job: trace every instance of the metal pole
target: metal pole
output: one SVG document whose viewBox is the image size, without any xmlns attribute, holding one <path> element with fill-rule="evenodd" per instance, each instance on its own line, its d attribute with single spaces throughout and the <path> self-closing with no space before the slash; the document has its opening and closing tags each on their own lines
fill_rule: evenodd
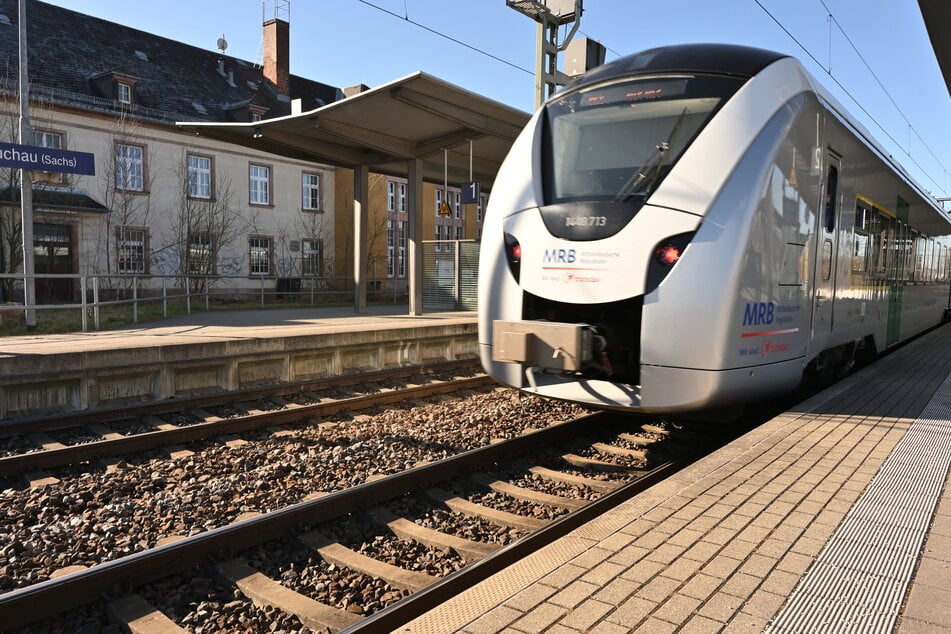
<svg viewBox="0 0 951 634">
<path fill-rule="evenodd" d="M 93 276 L 93 300 L 94 306 L 93 310 L 94 318 L 94 327 L 97 332 L 100 328 L 100 314 L 99 305 L 100 301 L 99 294 L 99 276 Z"/>
<path fill-rule="evenodd" d="M 26 330 L 34 330 L 36 326 L 35 268 L 34 253 L 32 186 L 31 172 L 26 169 L 20 169 L 21 201 L 22 247 L 23 262 L 25 324 Z M 29 87 L 28 68 L 26 0 L 18 0 L 19 38 L 19 90 L 20 96 L 19 143 L 25 145 L 33 145 L 32 132 L 29 116 Z"/>
<path fill-rule="evenodd" d="M 88 332 L 88 316 L 87 283 L 87 278 L 83 275 L 81 278 L 81 316 L 82 332 Z"/>
</svg>

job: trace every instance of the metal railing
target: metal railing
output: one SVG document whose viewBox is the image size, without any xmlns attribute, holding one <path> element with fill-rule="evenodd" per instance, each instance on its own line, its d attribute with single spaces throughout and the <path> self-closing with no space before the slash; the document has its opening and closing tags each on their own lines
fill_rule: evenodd
<svg viewBox="0 0 951 634">
<path fill-rule="evenodd" d="M 347 277 L 323 277 L 227 276 L 103 274 L 36 274 L 32 276 L 38 299 L 36 304 L 26 306 L 23 302 L 23 289 L 28 277 L 21 274 L 0 274 L 0 324 L 6 316 L 22 314 L 25 321 L 28 310 L 35 310 L 37 317 L 57 311 L 79 311 L 82 331 L 100 328 L 103 308 L 127 306 L 131 309 L 131 323 L 138 323 L 142 307 L 146 305 L 161 305 L 161 318 L 169 317 L 171 307 L 177 304 L 180 312 L 191 314 L 194 310 L 211 310 L 212 306 L 241 303 L 253 303 L 263 308 L 269 305 L 303 304 L 311 306 L 352 303 L 354 296 L 354 280 Z M 370 301 L 395 303 L 407 300 L 408 284 L 407 279 L 369 278 L 367 294 Z"/>
<path fill-rule="evenodd" d="M 66 274 L 36 274 L 32 276 L 38 302 L 25 306 L 23 288 L 30 277 L 20 274 L 0 274 L 0 325 L 18 313 L 27 321 L 28 311 L 33 311 L 37 323 L 42 314 L 79 311 L 82 332 L 100 329 L 103 310 L 112 307 L 129 307 L 131 314 L 124 323 L 138 324 L 142 306 L 161 305 L 161 315 L 154 311 L 151 318 L 168 318 L 172 305 L 180 312 L 190 314 L 195 310 L 208 310 L 229 304 L 256 304 L 263 308 L 269 305 L 345 305 L 354 302 L 355 283 L 352 277 L 290 277 L 234 275 Z M 476 310 L 479 243 L 471 240 L 423 241 L 423 308 L 430 310 Z M 369 277 L 367 287 L 367 301 L 397 303 L 408 301 L 408 279 L 395 277 Z"/>
</svg>

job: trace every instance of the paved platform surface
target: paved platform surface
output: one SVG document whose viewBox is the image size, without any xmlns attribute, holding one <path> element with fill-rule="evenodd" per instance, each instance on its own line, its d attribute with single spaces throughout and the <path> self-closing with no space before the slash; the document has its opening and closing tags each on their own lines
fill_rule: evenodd
<svg viewBox="0 0 951 634">
<path fill-rule="evenodd" d="M 400 630 L 408 632 L 694 632 L 951 632 L 951 489 L 948 476 L 951 450 L 951 326 L 943 326 L 760 427 L 726 447 L 423 616 Z"/>
<path fill-rule="evenodd" d="M 226 310 L 204 311 L 117 329 L 63 334 L 40 334 L 0 338 L 0 357 L 18 355 L 53 355 L 62 353 L 152 347 L 181 343 L 200 343 L 335 333 L 382 328 L 398 328 L 455 323 L 475 323 L 475 312 L 433 312 L 411 317 L 407 305 L 371 305 L 365 314 L 355 314 L 352 306 L 296 308 L 270 308 L 258 310 Z"/>
</svg>

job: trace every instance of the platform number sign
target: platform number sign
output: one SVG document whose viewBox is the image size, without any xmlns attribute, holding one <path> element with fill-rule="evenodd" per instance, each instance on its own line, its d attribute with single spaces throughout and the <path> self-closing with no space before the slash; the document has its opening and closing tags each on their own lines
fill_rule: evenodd
<svg viewBox="0 0 951 634">
<path fill-rule="evenodd" d="M 481 190 L 479 182 L 466 182 L 461 185 L 461 189 L 460 191 L 462 204 L 476 204 L 479 202 Z"/>
</svg>

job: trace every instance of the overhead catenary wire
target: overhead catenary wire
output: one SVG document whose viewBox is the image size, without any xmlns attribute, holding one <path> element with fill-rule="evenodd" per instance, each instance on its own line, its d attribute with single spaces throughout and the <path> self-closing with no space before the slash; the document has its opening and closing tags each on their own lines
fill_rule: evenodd
<svg viewBox="0 0 951 634">
<path fill-rule="evenodd" d="M 908 160 L 939 190 L 944 191 L 944 187 L 910 154 L 910 146 L 907 151 L 902 145 L 867 109 L 842 83 L 831 71 L 831 60 L 827 67 L 784 25 L 782 21 L 767 8 L 761 0 L 752 0 L 755 4 L 785 32 L 790 38 L 818 67 L 823 69 L 833 81 L 843 92 L 888 139 L 907 156 Z M 819 0 L 827 13 L 830 24 L 834 24 L 843 35 L 859 58 L 905 121 L 929 151 L 946 176 L 948 171 L 931 149 L 925 142 L 866 61 L 848 35 L 832 14 L 823 0 Z M 831 59 L 831 41 L 829 54 Z"/>
<path fill-rule="evenodd" d="M 862 112 L 908 159 L 937 189 L 947 194 L 946 186 L 939 183 L 911 154 L 910 140 L 907 149 L 891 134 L 845 86 L 833 73 L 831 65 L 832 47 L 832 26 L 834 25 L 845 38 L 851 48 L 904 120 L 909 129 L 920 142 L 941 169 L 945 177 L 951 175 L 947 168 L 913 125 L 845 30 L 828 7 L 825 0 L 817 0 L 826 12 L 830 27 L 828 58 L 830 63 L 824 64 L 787 28 L 783 22 L 766 7 L 762 0 L 752 0 L 819 68 L 823 69 L 832 80 Z M 409 17 L 407 4 L 404 0 L 404 15 L 399 14 L 368 0 L 356 0 L 363 4 L 451 42 L 525 73 L 534 76 L 535 72 L 455 37 L 450 36 Z M 606 50 L 619 57 L 624 55 L 601 42 Z M 579 30 L 582 35 L 591 38 L 589 34 Z"/>
<path fill-rule="evenodd" d="M 445 34 L 435 29 L 409 18 L 407 12 L 405 16 L 401 16 L 368 0 L 356 0 L 359 2 L 375 9 L 404 21 L 430 33 L 438 36 L 483 55 L 521 71 L 534 76 L 535 72 L 518 65 L 454 37 Z"/>
</svg>

